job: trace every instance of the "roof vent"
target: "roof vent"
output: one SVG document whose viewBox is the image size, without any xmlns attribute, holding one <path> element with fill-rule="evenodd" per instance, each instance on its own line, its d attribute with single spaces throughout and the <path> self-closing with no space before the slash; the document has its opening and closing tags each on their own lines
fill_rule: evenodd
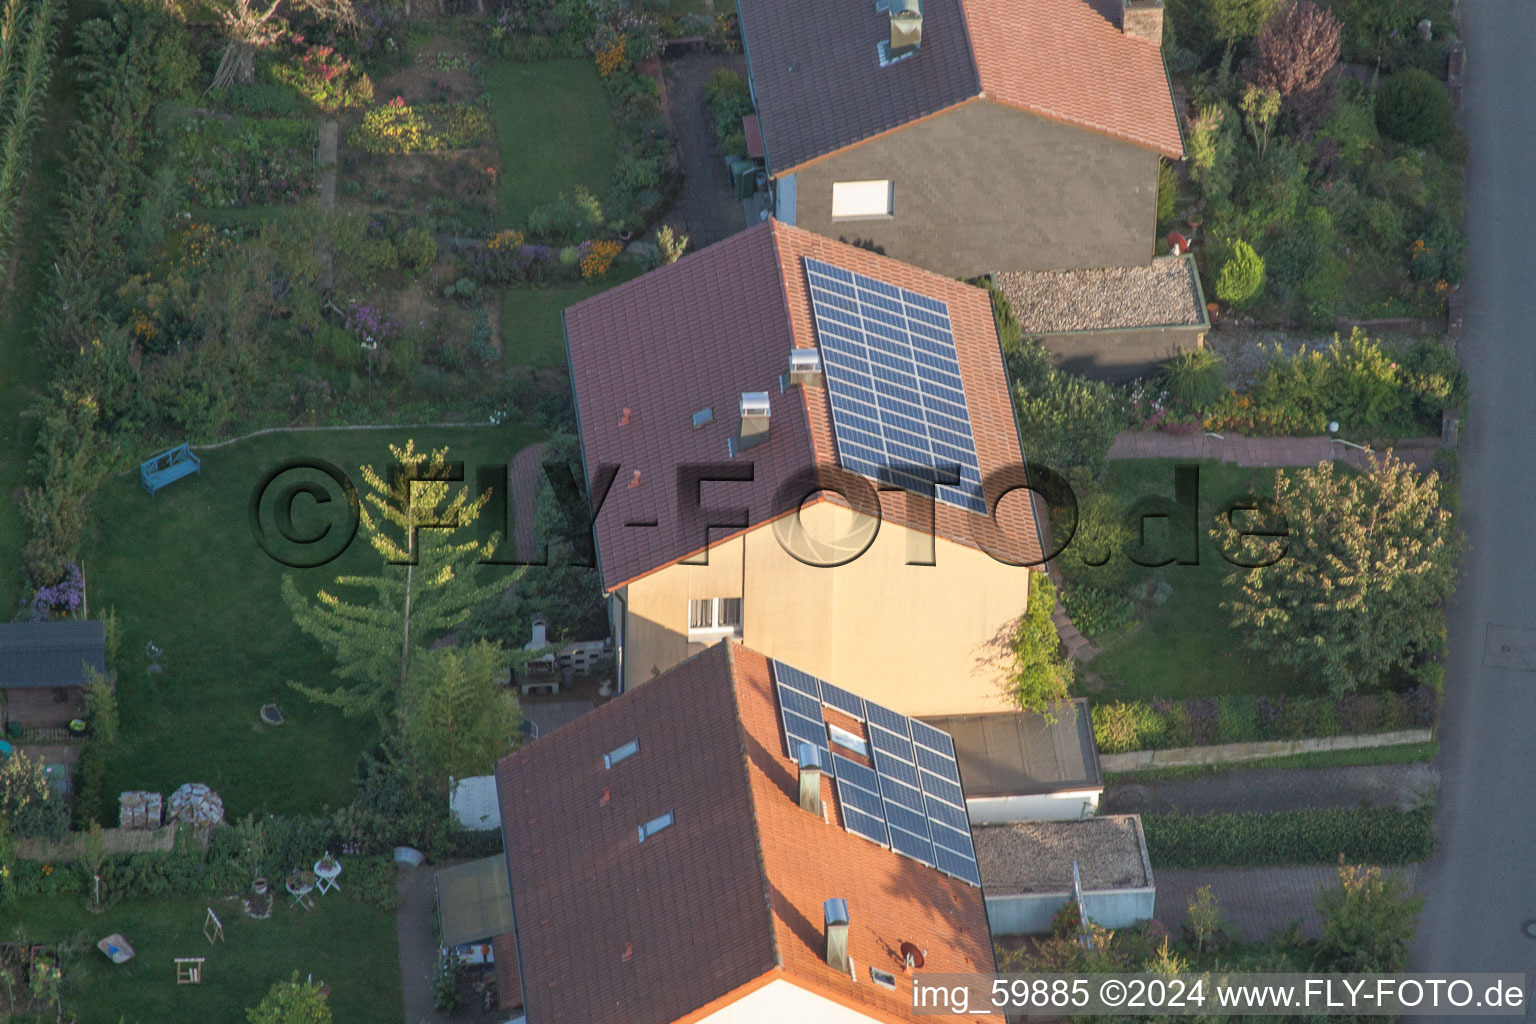
<svg viewBox="0 0 1536 1024">
<path fill-rule="evenodd" d="M 923 20 L 921 0 L 887 0 L 887 6 L 890 12 L 890 38 L 882 56 L 890 62 L 915 53 L 921 43 Z"/>
<path fill-rule="evenodd" d="M 823 381 L 820 351 L 811 347 L 810 349 L 795 349 L 791 351 L 789 363 L 789 384 L 797 384 L 803 387 L 823 387 Z"/>
<path fill-rule="evenodd" d="M 765 392 L 742 392 L 740 402 L 740 428 L 733 453 L 745 450 L 763 442 L 768 437 L 770 414 L 769 394 Z"/>
<path fill-rule="evenodd" d="M 847 947 L 849 920 L 848 906 L 843 898 L 833 898 L 825 901 L 824 906 L 826 949 L 826 961 L 833 969 L 849 975 L 851 970 Z"/>
<path fill-rule="evenodd" d="M 800 742 L 798 750 L 799 776 L 799 805 L 802 809 L 821 818 L 824 814 L 821 793 L 822 769 L 818 747 L 808 742 Z"/>
</svg>

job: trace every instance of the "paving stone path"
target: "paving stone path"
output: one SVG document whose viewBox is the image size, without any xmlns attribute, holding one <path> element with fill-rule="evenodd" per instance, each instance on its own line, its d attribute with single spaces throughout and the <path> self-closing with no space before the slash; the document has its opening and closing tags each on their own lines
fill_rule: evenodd
<svg viewBox="0 0 1536 1024">
<path fill-rule="evenodd" d="M 1125 431 L 1116 436 L 1108 456 L 1111 460 L 1161 458 L 1177 458 L 1197 460 L 1216 460 L 1247 467 L 1264 468 L 1314 466 L 1323 461 L 1340 460 L 1360 470 L 1368 464 L 1368 454 L 1358 448 L 1325 436 L 1305 437 L 1251 438 L 1236 433 L 1179 435 L 1153 431 Z M 1400 441 L 1393 450 L 1397 457 L 1421 469 L 1432 465 L 1438 448 L 1438 438 L 1412 438 Z"/>
<path fill-rule="evenodd" d="M 1316 894 L 1323 888 L 1337 888 L 1337 869 L 1333 866 L 1300 866 L 1296 867 L 1159 869 L 1154 872 L 1156 887 L 1155 917 L 1176 934 L 1186 916 L 1189 899 L 1201 885 L 1209 885 L 1237 938 L 1247 941 L 1258 941 L 1286 927 L 1293 921 L 1300 921 L 1303 934 L 1315 939 L 1321 935 L 1321 917 L 1315 905 Z M 1416 864 L 1388 870 L 1400 871 L 1411 888 L 1418 871 Z"/>
<path fill-rule="evenodd" d="M 690 238 L 690 251 L 697 251 L 742 230 L 746 225 L 741 205 L 732 192 L 731 176 L 718 149 L 712 115 L 704 98 L 703 85 L 715 70 L 725 68 L 746 75 L 746 61 L 742 55 L 708 55 L 685 56 L 669 63 L 672 74 L 668 87 L 672 128 L 677 139 L 684 180 L 682 192 L 663 221 Z"/>
</svg>

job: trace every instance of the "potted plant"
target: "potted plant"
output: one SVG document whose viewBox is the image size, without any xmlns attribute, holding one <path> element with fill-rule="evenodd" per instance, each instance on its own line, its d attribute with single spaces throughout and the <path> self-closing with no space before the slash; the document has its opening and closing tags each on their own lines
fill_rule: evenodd
<svg viewBox="0 0 1536 1024">
<path fill-rule="evenodd" d="M 328 850 L 316 865 L 316 871 L 323 874 L 330 874 L 336 872 L 339 866 L 338 863 Z"/>
</svg>

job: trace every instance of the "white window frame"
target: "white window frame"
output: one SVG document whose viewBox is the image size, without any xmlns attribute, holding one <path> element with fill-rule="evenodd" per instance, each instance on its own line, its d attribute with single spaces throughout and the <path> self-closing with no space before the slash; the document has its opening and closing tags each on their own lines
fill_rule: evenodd
<svg viewBox="0 0 1536 1024">
<path fill-rule="evenodd" d="M 834 182 L 832 188 L 831 218 L 835 221 L 890 219 L 894 213 L 894 181 L 887 179 Z"/>
<path fill-rule="evenodd" d="M 612 770 L 617 764 L 639 752 L 640 747 L 638 737 L 621 745 L 608 753 L 604 755 L 605 770 Z"/>
<path fill-rule="evenodd" d="M 638 827 L 638 840 L 642 843 L 675 823 L 674 811 L 669 811 L 653 819 Z"/>
<path fill-rule="evenodd" d="M 690 636 L 740 636 L 742 632 L 742 598 L 717 598 L 690 599 L 688 606 L 688 632 Z M 696 626 L 696 612 L 707 610 L 707 615 L 702 616 L 707 624 Z M 734 602 L 735 622 L 727 622 L 732 601 Z"/>
</svg>

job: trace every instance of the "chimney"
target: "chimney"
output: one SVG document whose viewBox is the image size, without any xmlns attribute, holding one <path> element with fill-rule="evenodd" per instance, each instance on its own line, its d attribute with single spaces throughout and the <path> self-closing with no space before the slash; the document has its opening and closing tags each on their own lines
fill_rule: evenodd
<svg viewBox="0 0 1536 1024">
<path fill-rule="evenodd" d="M 823 806 L 821 796 L 822 767 L 820 763 L 818 747 L 810 743 L 801 741 L 798 750 L 799 776 L 799 804 L 801 809 L 819 817 L 823 817 Z"/>
<path fill-rule="evenodd" d="M 790 354 L 789 367 L 789 384 L 805 387 L 823 387 L 823 379 L 820 351 L 811 347 L 810 349 L 793 349 Z"/>
<path fill-rule="evenodd" d="M 742 392 L 740 402 L 740 429 L 734 448 L 736 452 L 742 451 L 761 443 L 768 438 L 770 413 L 769 396 L 767 392 Z"/>
<path fill-rule="evenodd" d="M 1125 36 L 1146 40 L 1160 47 L 1163 34 L 1164 9 L 1162 0 L 1123 0 L 1122 30 Z"/>
<path fill-rule="evenodd" d="M 833 969 L 845 974 L 851 974 L 847 944 L 849 921 L 849 915 L 846 901 L 840 897 L 825 900 L 824 907 L 826 943 L 826 961 Z"/>
<path fill-rule="evenodd" d="M 921 42 L 923 21 L 921 0 L 889 0 L 890 26 L 889 57 L 893 60 L 917 50 Z"/>
</svg>

